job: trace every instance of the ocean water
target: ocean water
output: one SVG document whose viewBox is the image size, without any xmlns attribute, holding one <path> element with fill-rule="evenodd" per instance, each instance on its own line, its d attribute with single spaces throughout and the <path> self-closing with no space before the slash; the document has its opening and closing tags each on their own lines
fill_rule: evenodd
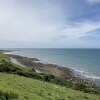
<svg viewBox="0 0 100 100">
<path fill-rule="evenodd" d="M 59 65 L 73 69 L 77 75 L 83 76 L 85 78 L 93 79 L 93 80 L 98 82 L 100 85 L 100 49 L 21 49 L 18 51 L 10 52 L 13 54 L 17 54 L 29 57 L 34 57 L 40 59 L 40 61 L 44 62 L 45 63 L 51 63 Z"/>
</svg>

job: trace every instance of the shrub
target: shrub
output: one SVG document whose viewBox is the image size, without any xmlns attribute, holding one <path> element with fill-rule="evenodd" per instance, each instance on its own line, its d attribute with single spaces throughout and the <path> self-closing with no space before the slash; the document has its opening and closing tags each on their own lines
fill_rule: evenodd
<svg viewBox="0 0 100 100">
<path fill-rule="evenodd" d="M 81 90 L 81 91 L 85 89 L 86 87 L 86 85 L 85 84 L 80 82 L 81 83 L 74 83 L 73 85 L 73 89 L 77 90 Z"/>
<path fill-rule="evenodd" d="M 17 94 L 13 91 L 5 91 L 5 92 L 2 90 L 0 90 L 0 100 L 9 100 L 7 99 L 11 100 L 16 99 L 18 98 L 18 94 Z"/>
<path fill-rule="evenodd" d="M 39 74 L 32 72 L 27 72 L 21 71 L 17 71 L 17 74 L 25 77 L 33 78 L 38 79 L 42 79 L 42 78 Z"/>
<path fill-rule="evenodd" d="M 11 63 L 3 61 L 0 65 L 0 72 L 9 72 L 7 73 L 15 72 L 20 69 L 16 67 Z"/>
<path fill-rule="evenodd" d="M 61 85 L 65 86 L 69 88 L 70 87 L 72 87 L 72 82 L 66 80 L 62 78 L 57 78 L 57 77 L 53 79 L 52 82 L 53 83 L 58 84 L 56 85 Z"/>
<path fill-rule="evenodd" d="M 47 75 L 44 76 L 44 81 L 50 82 L 50 77 Z"/>
</svg>

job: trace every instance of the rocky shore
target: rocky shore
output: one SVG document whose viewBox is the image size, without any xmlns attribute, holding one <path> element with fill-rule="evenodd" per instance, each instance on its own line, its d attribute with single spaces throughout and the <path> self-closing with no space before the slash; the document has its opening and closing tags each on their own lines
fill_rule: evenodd
<svg viewBox="0 0 100 100">
<path fill-rule="evenodd" d="M 35 58 L 24 57 L 19 55 L 6 54 L 8 55 L 6 56 L 10 56 L 8 57 L 15 59 L 21 64 L 27 67 L 33 68 L 33 69 L 46 74 L 50 74 L 55 76 L 58 77 L 68 80 L 74 83 L 78 83 L 91 84 L 93 86 L 95 86 L 93 83 L 87 80 L 81 79 L 80 77 L 76 77 L 74 74 L 73 70 L 57 65 L 53 64 L 46 64 L 39 62 L 39 59 Z"/>
</svg>

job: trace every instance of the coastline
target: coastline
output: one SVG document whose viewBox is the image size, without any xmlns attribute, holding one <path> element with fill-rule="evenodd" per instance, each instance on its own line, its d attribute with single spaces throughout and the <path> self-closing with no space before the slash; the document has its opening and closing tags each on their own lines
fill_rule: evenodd
<svg viewBox="0 0 100 100">
<path fill-rule="evenodd" d="M 85 49 L 87 50 L 81 49 L 83 50 L 77 49 L 19 49 L 19 51 L 15 51 L 17 50 L 15 48 L 13 52 L 8 52 L 8 54 L 12 54 L 24 56 L 29 57 L 29 58 L 32 57 L 38 58 L 41 61 L 38 61 L 46 64 L 56 64 L 62 67 L 62 66 L 65 67 L 69 68 L 69 69 L 73 70 L 75 75 L 84 79 L 88 79 L 96 83 L 100 86 L 100 59 L 99 61 L 100 57 L 100 50 L 94 49 L 96 50 L 90 49 Z M 11 48 L 10 50 L 12 50 Z"/>
<path fill-rule="evenodd" d="M 76 76 L 73 70 L 65 67 L 54 64 L 49 64 L 41 63 L 39 59 L 35 58 L 31 58 L 18 55 L 9 54 L 5 54 L 11 58 L 15 59 L 18 63 L 26 67 L 28 67 L 33 68 L 38 74 L 38 72 L 41 73 L 50 74 L 56 76 L 54 77 L 59 77 L 72 82 L 72 83 L 76 83 L 91 84 L 94 88 L 96 86 L 95 83 L 94 83 L 91 81 L 87 79 L 84 79 L 78 76 Z"/>
</svg>

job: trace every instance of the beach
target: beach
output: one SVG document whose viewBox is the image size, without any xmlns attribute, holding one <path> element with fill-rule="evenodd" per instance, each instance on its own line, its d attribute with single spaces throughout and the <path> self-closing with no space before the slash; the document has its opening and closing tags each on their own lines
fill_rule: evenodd
<svg viewBox="0 0 100 100">
<path fill-rule="evenodd" d="M 36 58 L 31 58 L 18 55 L 17 55 L 8 54 L 6 55 L 10 57 L 12 62 L 15 63 L 19 64 L 20 65 L 25 67 L 29 67 L 33 69 L 38 73 L 39 71 L 39 73 L 43 73 L 53 75 L 56 77 L 60 77 L 60 78 L 73 82 L 71 83 L 76 83 L 91 84 L 93 86 L 95 86 L 95 84 L 87 79 L 83 79 L 80 77 L 76 77 L 73 71 L 74 70 L 72 70 L 68 68 L 64 67 L 54 64 L 47 64 L 39 62 L 40 60 Z M 12 60 L 13 59 L 15 60 Z"/>
</svg>

